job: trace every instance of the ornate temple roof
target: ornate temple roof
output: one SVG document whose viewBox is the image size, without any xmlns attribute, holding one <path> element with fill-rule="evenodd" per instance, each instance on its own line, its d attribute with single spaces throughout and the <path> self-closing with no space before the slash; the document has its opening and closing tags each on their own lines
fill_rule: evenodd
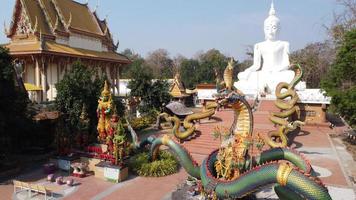
<svg viewBox="0 0 356 200">
<path fill-rule="evenodd" d="M 186 90 L 184 85 L 182 81 L 180 79 L 180 75 L 181 74 L 177 73 L 174 78 L 174 80 L 171 86 L 169 91 L 172 97 L 177 98 L 182 98 L 190 96 L 184 91 Z"/>
<path fill-rule="evenodd" d="M 98 19 L 95 13 L 91 12 L 87 4 L 82 4 L 78 2 L 71 0 L 16 0 L 16 4 L 14 10 L 12 23 L 8 35 L 10 38 L 14 33 L 15 35 L 17 18 L 19 17 L 22 7 L 24 8 L 25 12 L 29 18 L 29 21 L 32 27 L 37 29 L 37 31 L 47 35 L 54 35 L 54 32 L 57 31 L 67 33 L 71 31 L 78 32 L 92 36 L 102 37 L 106 35 L 105 31 L 106 27 L 102 30 L 103 28 L 102 21 Z"/>
<path fill-rule="evenodd" d="M 41 53 L 55 53 L 89 58 L 94 59 L 101 58 L 104 60 L 123 63 L 130 63 L 130 61 L 124 56 L 115 52 L 118 46 L 114 44 L 113 39 L 107 24 L 106 20 L 100 20 L 95 11 L 90 11 L 88 5 L 71 0 L 16 0 L 11 24 L 9 28 L 5 30 L 7 35 L 11 40 L 10 44 L 5 46 L 10 49 L 10 54 Z M 100 42 L 98 48 L 92 49 L 88 47 L 73 46 L 69 41 L 69 36 L 76 36 L 89 39 Z M 67 42 L 58 42 L 57 39 L 62 40 L 67 40 Z M 18 30 L 22 28 L 24 30 Z"/>
</svg>

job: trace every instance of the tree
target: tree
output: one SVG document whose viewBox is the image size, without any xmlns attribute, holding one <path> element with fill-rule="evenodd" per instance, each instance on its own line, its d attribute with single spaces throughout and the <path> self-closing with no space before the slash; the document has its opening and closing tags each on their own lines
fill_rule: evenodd
<svg viewBox="0 0 356 200">
<path fill-rule="evenodd" d="M 131 78 L 134 71 L 131 69 L 136 69 L 138 65 L 139 66 L 140 66 L 144 63 L 144 59 L 138 54 L 134 52 L 130 49 L 126 49 L 120 54 L 122 54 L 130 59 L 133 62 L 129 65 L 125 66 L 121 72 L 121 77 L 124 78 Z"/>
<path fill-rule="evenodd" d="M 128 88 L 131 89 L 130 96 L 135 97 L 141 97 L 141 103 L 138 110 L 142 113 L 147 113 L 153 110 L 159 110 L 163 103 L 168 103 L 170 99 L 169 90 L 169 86 L 168 82 L 163 80 L 159 80 L 153 81 L 153 75 L 151 70 L 143 65 L 138 65 L 132 69 L 132 80 L 128 83 Z"/>
<path fill-rule="evenodd" d="M 229 58 L 227 57 L 218 50 L 212 49 L 205 52 L 199 54 L 197 59 L 186 59 L 181 62 L 180 70 L 182 82 L 189 88 L 195 87 L 197 84 L 204 83 L 215 83 L 215 70 L 222 76 L 227 64 Z"/>
<path fill-rule="evenodd" d="M 306 81 L 308 88 L 320 88 L 320 82 L 323 75 L 327 73 L 328 70 L 335 58 L 335 48 L 332 43 L 328 41 L 323 41 L 325 42 L 320 42 L 309 44 L 304 48 L 291 53 L 290 57 L 291 63 L 295 63 L 300 64 L 304 72 L 303 81 Z"/>
<path fill-rule="evenodd" d="M 334 20 L 332 24 L 329 28 L 327 28 L 330 35 L 334 41 L 337 45 L 341 44 L 343 39 L 346 32 L 351 31 L 351 30 L 356 28 L 356 4 L 355 0 L 337 0 L 344 8 L 344 9 L 341 13 L 335 14 L 334 15 Z"/>
<path fill-rule="evenodd" d="M 153 75 L 150 69 L 141 64 L 142 65 L 138 65 L 132 66 L 132 67 L 130 71 L 130 76 L 131 80 L 128 84 L 128 88 L 131 90 L 130 95 L 131 96 L 139 97 L 144 98 L 148 95 L 148 90 L 150 87 L 152 83 Z"/>
<path fill-rule="evenodd" d="M 212 50 L 209 50 L 205 53 L 201 54 L 199 58 L 201 64 L 199 70 L 198 68 L 198 73 L 199 77 L 198 78 L 200 83 L 206 82 L 207 83 L 215 83 L 215 76 L 214 69 L 216 69 L 219 74 L 222 75 L 227 65 L 229 58 L 227 57 L 218 50 L 214 49 L 210 49 Z"/>
<path fill-rule="evenodd" d="M 196 87 L 195 86 L 197 83 L 198 85 L 198 77 L 196 74 L 197 69 L 201 68 L 200 67 L 200 63 L 196 60 L 192 59 L 186 59 L 181 62 L 180 72 L 181 80 L 185 85 L 185 87 L 190 88 Z"/>
<path fill-rule="evenodd" d="M 356 29 L 354 29 L 345 33 L 344 38 L 338 51 L 336 59 L 326 77 L 322 80 L 321 84 L 322 88 L 326 91 L 327 95 L 332 97 L 332 102 L 333 110 L 337 112 L 342 116 L 349 122 L 351 126 L 355 127 L 356 123 L 356 84 L 355 86 L 356 80 Z"/>
<path fill-rule="evenodd" d="M 0 151 L 7 151 L 18 150 L 22 149 L 23 145 L 21 145 L 25 142 L 23 137 L 30 132 L 30 121 L 27 117 L 27 106 L 28 102 L 27 93 L 21 91 L 19 87 L 16 87 L 14 77 L 15 77 L 13 65 L 13 61 L 9 54 L 8 55 L 8 50 L 0 46 L 0 147 Z"/>
<path fill-rule="evenodd" d="M 173 69 L 173 61 L 169 56 L 169 54 L 167 50 L 163 49 L 158 49 L 154 51 L 149 53 L 147 58 L 145 59 L 146 65 L 150 67 L 153 71 L 153 74 L 155 78 L 172 78 L 174 70 Z"/>
<path fill-rule="evenodd" d="M 167 104 L 170 100 L 171 99 L 171 95 L 169 93 L 169 83 L 165 80 L 157 79 L 159 80 L 154 81 L 150 90 L 150 101 L 152 106 L 156 109 L 157 109 L 161 108 L 163 104 Z"/>
<path fill-rule="evenodd" d="M 99 78 L 98 74 L 96 76 L 94 71 L 90 70 L 79 61 L 73 64 L 71 71 L 65 74 L 63 78 L 60 82 L 56 84 L 57 91 L 57 95 L 55 103 L 58 110 L 63 113 L 67 120 L 71 132 L 75 132 L 79 127 L 79 117 L 82 111 L 83 105 L 85 105 L 87 109 L 88 116 L 90 120 L 90 130 L 96 133 L 97 116 L 96 115 L 97 101 L 100 95 L 101 89 L 102 89 L 105 77 Z M 91 78 L 95 77 L 94 80 Z"/>
</svg>

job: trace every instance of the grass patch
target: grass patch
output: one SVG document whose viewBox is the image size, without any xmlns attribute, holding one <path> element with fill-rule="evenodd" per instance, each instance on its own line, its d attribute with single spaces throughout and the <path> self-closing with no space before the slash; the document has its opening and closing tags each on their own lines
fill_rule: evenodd
<svg viewBox="0 0 356 200">
<path fill-rule="evenodd" d="M 129 162 L 129 166 L 131 170 L 140 176 L 151 177 L 160 177 L 165 176 L 176 173 L 178 170 L 178 163 L 170 152 L 166 151 L 161 151 L 160 150 L 159 159 L 152 162 L 149 161 L 149 153 L 147 152 L 143 152 L 136 155 L 130 158 Z"/>
</svg>

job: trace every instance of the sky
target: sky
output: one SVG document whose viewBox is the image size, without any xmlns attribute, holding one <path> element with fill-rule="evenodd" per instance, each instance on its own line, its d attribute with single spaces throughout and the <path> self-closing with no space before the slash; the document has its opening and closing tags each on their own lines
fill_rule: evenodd
<svg viewBox="0 0 356 200">
<path fill-rule="evenodd" d="M 219 50 L 227 56 L 232 56 L 236 59 L 244 59 L 246 50 L 248 46 L 264 40 L 263 27 L 263 21 L 268 16 L 271 0 L 89 0 L 89 5 L 93 11 L 98 4 L 97 10 L 100 18 L 107 18 L 114 40 L 120 39 L 119 52 L 127 48 L 131 49 L 145 57 L 150 52 L 160 48 L 167 49 L 172 57 L 179 55 L 187 57 L 194 57 L 199 52 L 214 48 Z M 333 18 L 333 13 L 339 8 L 336 0 L 274 0 L 276 12 L 281 21 L 280 40 L 290 41 L 291 51 L 303 48 L 306 44 L 327 39 L 327 34 L 324 25 L 329 25 Z M 0 0 L 0 22 L 10 25 L 15 0 Z M 1 30 L 0 39 L 0 44 L 9 42 Z M 84 3 L 88 0 L 77 0 L 79 2 Z"/>
</svg>

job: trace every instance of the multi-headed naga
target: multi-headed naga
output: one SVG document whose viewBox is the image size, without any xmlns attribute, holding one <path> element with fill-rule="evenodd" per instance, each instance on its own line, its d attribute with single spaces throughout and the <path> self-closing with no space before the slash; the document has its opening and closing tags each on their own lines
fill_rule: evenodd
<svg viewBox="0 0 356 200">
<path fill-rule="evenodd" d="M 216 197 L 220 199 L 231 198 L 241 198 L 259 190 L 261 188 L 273 184 L 276 193 L 280 199 L 323 199 L 327 200 L 331 199 L 327 189 L 316 176 L 308 160 L 294 150 L 287 148 L 278 147 L 263 151 L 259 155 L 255 156 L 250 153 L 254 145 L 252 134 L 253 130 L 253 116 L 250 106 L 241 93 L 231 91 L 228 87 L 219 94 L 219 104 L 229 104 L 234 111 L 234 120 L 229 132 L 228 137 L 220 148 L 214 151 L 203 161 L 201 165 L 197 164 L 186 149 L 173 139 L 166 135 L 160 138 L 154 140 L 151 146 L 151 158 L 156 160 L 160 145 L 165 145 L 175 154 L 183 168 L 193 177 L 200 179 L 205 193 L 212 193 Z M 290 97 L 295 98 L 295 94 L 291 91 Z M 286 86 L 279 85 L 281 88 Z"/>
<path fill-rule="evenodd" d="M 289 83 L 282 82 L 277 85 L 276 90 L 276 96 L 277 98 L 275 102 L 276 107 L 282 111 L 280 112 L 271 112 L 269 120 L 278 126 L 277 130 L 270 131 L 268 134 L 270 138 L 266 138 L 266 142 L 269 146 L 274 147 L 287 147 L 287 134 L 305 123 L 298 120 L 292 122 L 291 118 L 297 111 L 297 102 L 299 98 L 296 92 L 295 87 L 301 79 L 303 75 L 303 71 L 300 65 L 292 65 L 293 69 L 295 73 L 294 79 Z M 273 136 L 274 140 L 271 139 Z"/>
<path fill-rule="evenodd" d="M 304 157 L 294 150 L 287 148 L 274 148 L 262 152 L 259 156 L 253 157 L 249 154 L 248 136 L 252 134 L 252 113 L 249 105 L 242 95 L 234 93 L 228 95 L 224 101 L 231 105 L 235 112 L 234 122 L 231 128 L 232 131 L 231 136 L 232 139 L 228 145 L 212 152 L 203 162 L 200 166 L 194 160 L 187 150 L 177 142 L 166 135 L 153 141 L 151 148 L 152 158 L 156 159 L 159 150 L 159 146 L 164 145 L 169 147 L 177 157 L 185 170 L 192 176 L 201 180 L 203 187 L 206 192 L 213 192 L 219 199 L 230 198 L 240 198 L 246 196 L 262 187 L 275 183 L 275 190 L 280 199 L 331 199 L 326 188 L 314 174 L 310 164 Z M 224 165 L 222 160 L 232 159 L 229 166 Z M 228 167 L 223 174 L 220 165 Z M 244 119 L 245 123 L 239 122 L 239 119 Z M 247 120 L 245 114 L 247 108 Z"/>
</svg>

